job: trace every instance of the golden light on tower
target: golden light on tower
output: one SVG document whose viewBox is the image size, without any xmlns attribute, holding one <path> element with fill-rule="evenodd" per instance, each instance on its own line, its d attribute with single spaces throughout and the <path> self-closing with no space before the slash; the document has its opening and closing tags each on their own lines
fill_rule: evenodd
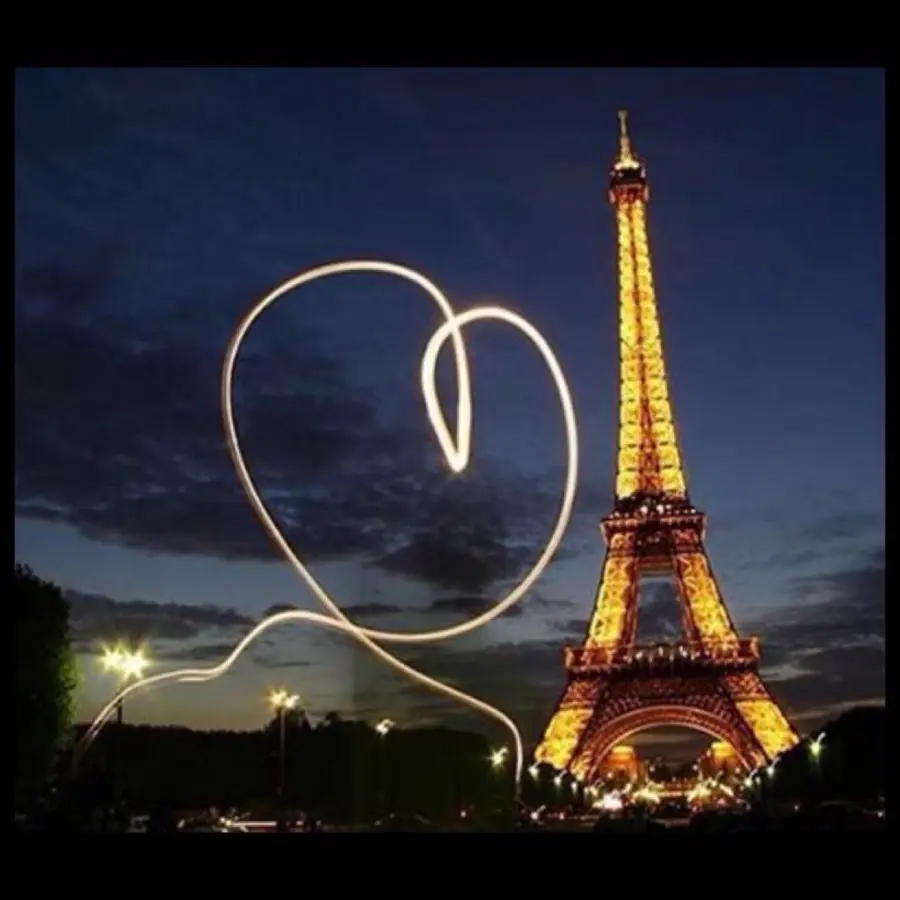
<svg viewBox="0 0 900 900">
<path fill-rule="evenodd" d="M 617 153 L 610 170 L 608 198 L 614 210 L 618 256 L 619 404 L 614 505 L 601 524 L 607 548 L 592 614 L 582 646 L 566 649 L 567 686 L 535 751 L 535 760 L 590 779 L 598 771 L 611 748 L 631 734 L 652 726 L 694 727 L 731 744 L 746 764 L 765 764 L 799 739 L 758 674 L 759 649 L 755 638 L 739 638 L 723 600 L 704 547 L 706 516 L 690 502 L 670 400 L 647 228 L 647 208 L 650 194 L 645 166 L 633 147 L 625 112 L 620 112 Z M 636 645 L 639 586 L 643 576 L 669 576 L 676 583 L 686 640 L 667 647 L 640 647 Z M 707 696 L 700 698 L 684 689 L 687 684 L 703 685 Z"/>
</svg>

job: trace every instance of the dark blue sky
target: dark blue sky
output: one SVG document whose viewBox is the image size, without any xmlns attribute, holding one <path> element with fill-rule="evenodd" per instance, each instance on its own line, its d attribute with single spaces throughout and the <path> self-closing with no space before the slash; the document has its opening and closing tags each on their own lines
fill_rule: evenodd
<svg viewBox="0 0 900 900">
<path fill-rule="evenodd" d="M 433 278 L 460 308 L 489 299 L 520 310 L 551 340 L 574 391 L 581 431 L 582 490 L 565 553 L 517 614 L 447 648 L 400 654 L 507 708 L 532 738 L 549 712 L 563 676 L 559 645 L 578 636 L 589 613 L 603 552 L 596 525 L 611 504 L 617 385 L 614 230 L 605 190 L 620 105 L 630 108 L 634 146 L 646 163 L 651 184 L 650 237 L 673 398 L 692 499 L 709 513 L 708 546 L 729 606 L 740 626 L 761 633 L 774 689 L 801 726 L 849 702 L 883 697 L 884 439 L 884 75 L 880 70 L 275 70 L 55 70 L 19 70 L 16 79 L 16 549 L 19 558 L 71 590 L 78 647 L 120 632 L 148 637 L 161 666 L 186 658 L 212 659 L 270 605 L 311 602 L 246 510 L 224 449 L 218 407 L 219 368 L 230 329 L 252 301 L 292 274 L 323 261 L 374 256 L 408 264 Z M 561 419 L 546 372 L 523 338 L 496 324 L 471 329 L 476 434 L 473 472 L 452 485 L 441 475 L 418 393 L 418 358 L 436 320 L 427 298 L 383 276 L 355 276 L 303 289 L 262 319 L 246 345 L 240 423 L 261 480 L 322 580 L 369 624 L 408 630 L 461 620 L 520 573 L 552 524 L 563 464 Z M 342 639 L 294 630 L 277 635 L 222 684 L 169 690 L 134 701 L 131 716 L 203 726 L 258 725 L 265 686 L 285 681 L 304 695 L 313 713 L 388 714 L 408 724 L 463 715 L 448 702 L 402 684 Z M 435 544 L 458 560 L 487 542 L 497 551 L 464 579 L 434 562 Z M 110 688 L 85 655 L 82 712 L 88 715 Z M 666 630 L 668 597 L 650 593 L 646 621 Z"/>
</svg>

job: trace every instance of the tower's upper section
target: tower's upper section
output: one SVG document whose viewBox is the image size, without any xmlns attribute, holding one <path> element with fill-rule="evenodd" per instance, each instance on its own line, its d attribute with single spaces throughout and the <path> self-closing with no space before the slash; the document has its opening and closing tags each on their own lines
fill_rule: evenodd
<svg viewBox="0 0 900 900">
<path fill-rule="evenodd" d="M 617 234 L 620 379 L 616 496 L 617 508 L 626 513 L 631 509 L 667 509 L 670 502 L 687 501 L 687 491 L 669 398 L 646 221 L 648 190 L 644 167 L 632 149 L 625 113 L 620 111 L 618 152 L 610 174 L 609 198 L 614 208 Z"/>
<path fill-rule="evenodd" d="M 648 200 L 648 191 L 645 167 L 633 151 L 627 126 L 627 111 L 621 109 L 618 114 L 619 118 L 619 135 L 618 152 L 610 172 L 609 199 L 612 204 L 635 197 L 639 197 L 644 200 Z"/>
</svg>

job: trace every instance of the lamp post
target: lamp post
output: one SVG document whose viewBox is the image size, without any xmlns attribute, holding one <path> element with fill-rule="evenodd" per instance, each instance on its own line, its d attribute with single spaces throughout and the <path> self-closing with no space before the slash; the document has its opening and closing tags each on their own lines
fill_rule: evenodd
<svg viewBox="0 0 900 900">
<path fill-rule="evenodd" d="M 507 747 L 501 747 L 491 752 L 489 759 L 492 770 L 498 777 L 498 783 L 502 785 L 502 771 L 509 752 Z M 501 789 L 499 798 L 502 803 L 502 791 Z"/>
<path fill-rule="evenodd" d="M 379 750 L 378 780 L 379 786 L 377 801 L 377 812 L 381 812 L 381 807 L 385 807 L 385 812 L 389 814 L 389 807 L 387 787 L 388 783 L 386 741 L 387 736 L 397 723 L 388 718 L 384 718 L 374 727 L 378 736 Z"/>
<path fill-rule="evenodd" d="M 279 730 L 280 734 L 279 743 L 280 747 L 279 756 L 279 778 L 277 794 L 280 801 L 284 800 L 286 777 L 286 723 L 285 719 L 287 711 L 295 708 L 300 698 L 295 694 L 291 695 L 284 689 L 271 691 L 268 699 L 273 710 L 277 712 L 279 719 Z"/>
<path fill-rule="evenodd" d="M 541 793 L 540 774 L 541 774 L 539 766 L 535 763 L 528 768 L 528 772 L 534 785 L 534 787 L 531 792 L 534 802 L 534 806 L 539 805 L 542 799 Z"/>
<path fill-rule="evenodd" d="M 100 661 L 105 671 L 114 673 L 119 677 L 119 689 L 130 680 L 140 680 L 149 663 L 142 649 L 132 650 L 121 644 L 113 648 L 106 648 Z M 124 720 L 124 704 L 121 697 L 116 704 L 115 781 L 115 800 L 121 799 L 122 785 L 122 736 Z"/>
</svg>

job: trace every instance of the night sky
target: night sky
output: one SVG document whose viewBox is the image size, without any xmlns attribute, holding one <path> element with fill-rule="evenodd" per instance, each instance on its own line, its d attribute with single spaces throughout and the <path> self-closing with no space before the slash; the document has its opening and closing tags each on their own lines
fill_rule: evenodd
<svg viewBox="0 0 900 900">
<path fill-rule="evenodd" d="M 69 591 L 74 638 L 83 667 L 78 714 L 90 716 L 115 687 L 90 654 L 119 635 L 148 642 L 157 670 L 195 660 L 211 664 L 272 606 L 316 604 L 275 551 L 246 505 L 225 449 L 218 400 L 220 366 L 230 331 L 250 303 L 290 275 L 327 260 L 368 257 L 405 263 L 433 278 L 459 308 L 486 301 L 508 305 L 528 317 L 552 343 L 572 387 L 582 434 L 578 508 L 560 557 L 521 607 L 475 634 L 439 648 L 398 648 L 400 656 L 507 710 L 535 740 L 562 687 L 562 643 L 581 639 L 604 552 L 597 524 L 612 502 L 617 396 L 615 237 L 605 184 L 616 146 L 617 108 L 628 107 L 634 148 L 647 164 L 651 188 L 649 227 L 672 398 L 693 502 L 709 514 L 708 549 L 730 610 L 742 631 L 761 635 L 767 678 L 802 732 L 852 703 L 884 700 L 884 76 L 881 70 L 253 70 L 32 70 L 16 74 L 15 185 L 16 557 Z M 438 318 L 426 295 L 388 276 L 356 274 L 305 287 L 272 309 L 251 333 L 239 364 L 238 422 L 248 457 L 298 551 L 356 619 L 373 627 L 419 630 L 457 622 L 488 605 L 529 566 L 552 525 L 562 484 L 563 422 L 548 374 L 527 341 L 507 326 L 482 322 L 469 329 L 475 405 L 473 466 L 461 477 L 447 475 L 417 392 L 419 356 Z M 199 727 L 259 727 L 267 716 L 265 689 L 282 683 L 301 694 L 313 718 L 329 712 L 414 725 L 441 722 L 496 731 L 496 725 L 396 676 L 346 638 L 290 625 L 262 643 L 225 678 L 211 685 L 167 687 L 129 702 L 128 719 Z M 671 636 L 677 617 L 670 591 L 653 585 L 642 593 L 641 637 Z"/>
</svg>

